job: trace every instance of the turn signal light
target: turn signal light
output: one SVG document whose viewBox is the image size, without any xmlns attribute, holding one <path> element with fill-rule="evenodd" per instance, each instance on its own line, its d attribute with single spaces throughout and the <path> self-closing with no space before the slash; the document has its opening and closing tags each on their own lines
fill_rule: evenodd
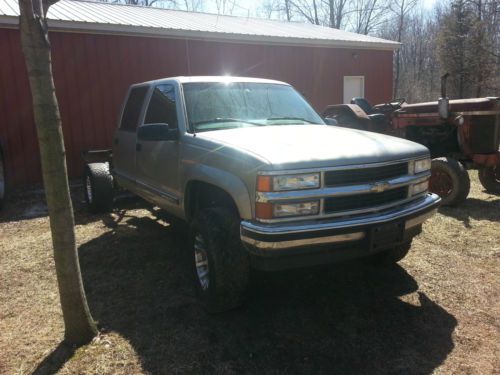
<svg viewBox="0 0 500 375">
<path fill-rule="evenodd" d="M 273 204 L 269 203 L 257 202 L 255 207 L 256 209 L 256 218 L 259 219 L 272 219 L 273 217 Z"/>
<path fill-rule="evenodd" d="M 260 174 L 257 178 L 257 191 L 262 192 L 271 192 L 272 190 L 272 181 L 271 176 L 261 175 Z"/>
</svg>

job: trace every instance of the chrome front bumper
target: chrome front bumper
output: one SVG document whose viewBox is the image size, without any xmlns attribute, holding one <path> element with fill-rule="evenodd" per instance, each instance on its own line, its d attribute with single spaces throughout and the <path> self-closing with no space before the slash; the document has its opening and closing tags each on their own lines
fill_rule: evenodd
<svg viewBox="0 0 500 375">
<path fill-rule="evenodd" d="M 404 222 L 404 232 L 422 223 L 436 212 L 441 198 L 431 192 L 423 197 L 392 209 L 360 216 L 345 218 L 339 218 L 327 220 L 313 220 L 289 223 L 262 223 L 254 221 L 242 221 L 240 228 L 241 240 L 250 247 L 266 251 L 289 249 L 314 245 L 346 243 L 364 240 L 373 228 L 390 222 Z"/>
</svg>

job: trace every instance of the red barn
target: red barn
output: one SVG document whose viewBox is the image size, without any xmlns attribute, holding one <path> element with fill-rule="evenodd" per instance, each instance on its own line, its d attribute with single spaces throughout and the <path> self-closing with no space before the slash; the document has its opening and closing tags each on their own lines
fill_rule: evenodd
<svg viewBox="0 0 500 375">
<path fill-rule="evenodd" d="M 276 79 L 291 83 L 320 111 L 328 104 L 338 103 L 354 96 L 363 95 L 373 102 L 383 102 L 391 98 L 392 88 L 393 52 L 399 44 L 391 41 L 314 25 L 259 19 L 82 1 L 62 0 L 50 8 L 48 16 L 52 48 L 53 70 L 63 124 L 69 172 L 71 176 L 78 176 L 82 168 L 81 150 L 97 148 L 109 148 L 121 103 L 128 87 L 132 83 L 179 75 L 237 75 Z M 24 186 L 41 181 L 40 166 L 28 79 L 21 49 L 18 22 L 19 8 L 16 0 L 0 0 L 0 140 L 5 155 L 8 180 L 12 186 Z"/>
</svg>

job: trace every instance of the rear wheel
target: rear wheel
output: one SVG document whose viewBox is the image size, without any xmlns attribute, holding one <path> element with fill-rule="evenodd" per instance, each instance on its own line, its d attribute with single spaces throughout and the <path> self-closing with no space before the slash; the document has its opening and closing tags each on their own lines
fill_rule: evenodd
<svg viewBox="0 0 500 375">
<path fill-rule="evenodd" d="M 0 209 L 2 208 L 5 202 L 6 192 L 6 170 L 5 163 L 3 155 L 1 148 L 0 149 Z"/>
<path fill-rule="evenodd" d="M 492 167 L 484 167 L 479 170 L 478 174 L 481 184 L 487 192 L 495 194 L 500 194 L 500 164 Z"/>
<path fill-rule="evenodd" d="M 83 178 L 84 195 L 87 206 L 90 212 L 95 213 L 109 212 L 112 208 L 113 204 L 114 193 L 113 178 L 109 170 L 109 163 L 92 163 L 87 165 L 86 165 Z"/>
<path fill-rule="evenodd" d="M 232 309 L 242 304 L 248 284 L 250 268 L 248 255 L 244 249 L 239 236 L 239 221 L 236 215 L 229 210 L 218 208 L 203 209 L 196 214 L 189 231 L 188 248 L 191 254 L 193 274 L 197 291 L 200 298 L 208 312 L 215 313 Z"/>
<path fill-rule="evenodd" d="M 468 174 L 463 165 L 455 159 L 442 157 L 444 158 L 437 158 L 432 160 L 431 171 L 431 177 L 429 183 L 429 190 L 434 193 L 440 196 L 442 200 L 442 205 L 454 206 L 463 203 L 469 194 L 470 188 L 470 179 Z"/>
</svg>

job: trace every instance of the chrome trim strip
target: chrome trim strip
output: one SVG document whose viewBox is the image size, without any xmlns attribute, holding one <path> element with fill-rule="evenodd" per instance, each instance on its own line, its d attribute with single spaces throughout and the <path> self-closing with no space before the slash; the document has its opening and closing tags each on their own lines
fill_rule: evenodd
<svg viewBox="0 0 500 375">
<path fill-rule="evenodd" d="M 282 223 L 272 224 L 268 224 L 245 220 L 241 222 L 240 228 L 256 233 L 263 234 L 286 234 L 312 232 L 331 229 L 354 228 L 365 225 L 383 223 L 410 215 L 437 205 L 441 199 L 436 194 L 428 193 L 422 198 L 418 200 L 384 213 L 377 213 L 353 218 L 318 221 L 316 220 L 310 220 L 284 225 Z"/>
<path fill-rule="evenodd" d="M 371 168 L 402 163 L 429 158 L 427 154 L 426 156 L 420 156 L 412 158 L 394 160 L 385 162 L 374 163 L 360 164 L 337 166 L 332 167 L 312 168 L 305 169 L 285 170 L 259 171 L 257 175 L 282 175 L 304 173 L 323 172 L 341 170 L 358 169 Z"/>
<path fill-rule="evenodd" d="M 437 209 L 435 209 L 433 210 L 420 216 L 418 216 L 407 221 L 406 220 L 405 226 L 405 230 L 406 230 L 415 226 L 421 224 L 426 220 L 431 217 L 435 214 L 437 213 Z"/>
<path fill-rule="evenodd" d="M 179 205 L 180 201 L 176 196 L 164 191 L 160 190 L 159 189 L 141 181 L 135 180 L 136 184 L 140 185 L 150 191 L 161 196 L 171 202 L 177 205 Z"/>
<path fill-rule="evenodd" d="M 116 169 L 113 169 L 109 172 L 113 175 L 117 176 L 118 178 L 122 178 L 129 181 L 133 183 L 136 183 L 136 181 L 135 179 L 123 174 L 124 173 L 117 172 Z"/>
<path fill-rule="evenodd" d="M 365 237 L 365 232 L 353 232 L 355 233 L 350 233 L 317 238 L 285 241 L 277 242 L 266 242 L 260 241 L 243 236 L 240 237 L 244 242 L 261 249 L 279 249 L 313 245 L 322 244 L 344 242 L 360 240 Z"/>
<path fill-rule="evenodd" d="M 259 222 L 266 223 L 281 223 L 304 220 L 308 220 L 321 219 L 341 217 L 346 217 L 365 214 L 370 213 L 376 213 L 394 207 L 401 206 L 422 197 L 427 194 L 427 192 L 423 192 L 416 195 L 403 200 L 395 201 L 384 205 L 374 206 L 369 207 L 362 209 L 347 211 L 343 211 L 325 214 L 323 209 L 318 215 L 286 217 L 282 218 L 270 219 L 258 219 Z M 324 208 L 324 199 L 320 199 L 320 208 Z"/>
<path fill-rule="evenodd" d="M 356 185 L 350 185 L 335 187 L 327 187 L 320 189 L 309 189 L 289 191 L 273 192 L 256 192 L 256 202 L 263 202 L 276 203 L 284 201 L 300 201 L 317 199 L 330 197 L 347 196 L 373 192 L 373 186 L 382 181 L 375 181 L 371 183 Z M 415 184 L 423 182 L 431 176 L 431 172 L 424 172 L 417 175 L 407 175 L 383 181 L 388 184 L 388 188 L 385 191 L 411 184 Z"/>
</svg>

